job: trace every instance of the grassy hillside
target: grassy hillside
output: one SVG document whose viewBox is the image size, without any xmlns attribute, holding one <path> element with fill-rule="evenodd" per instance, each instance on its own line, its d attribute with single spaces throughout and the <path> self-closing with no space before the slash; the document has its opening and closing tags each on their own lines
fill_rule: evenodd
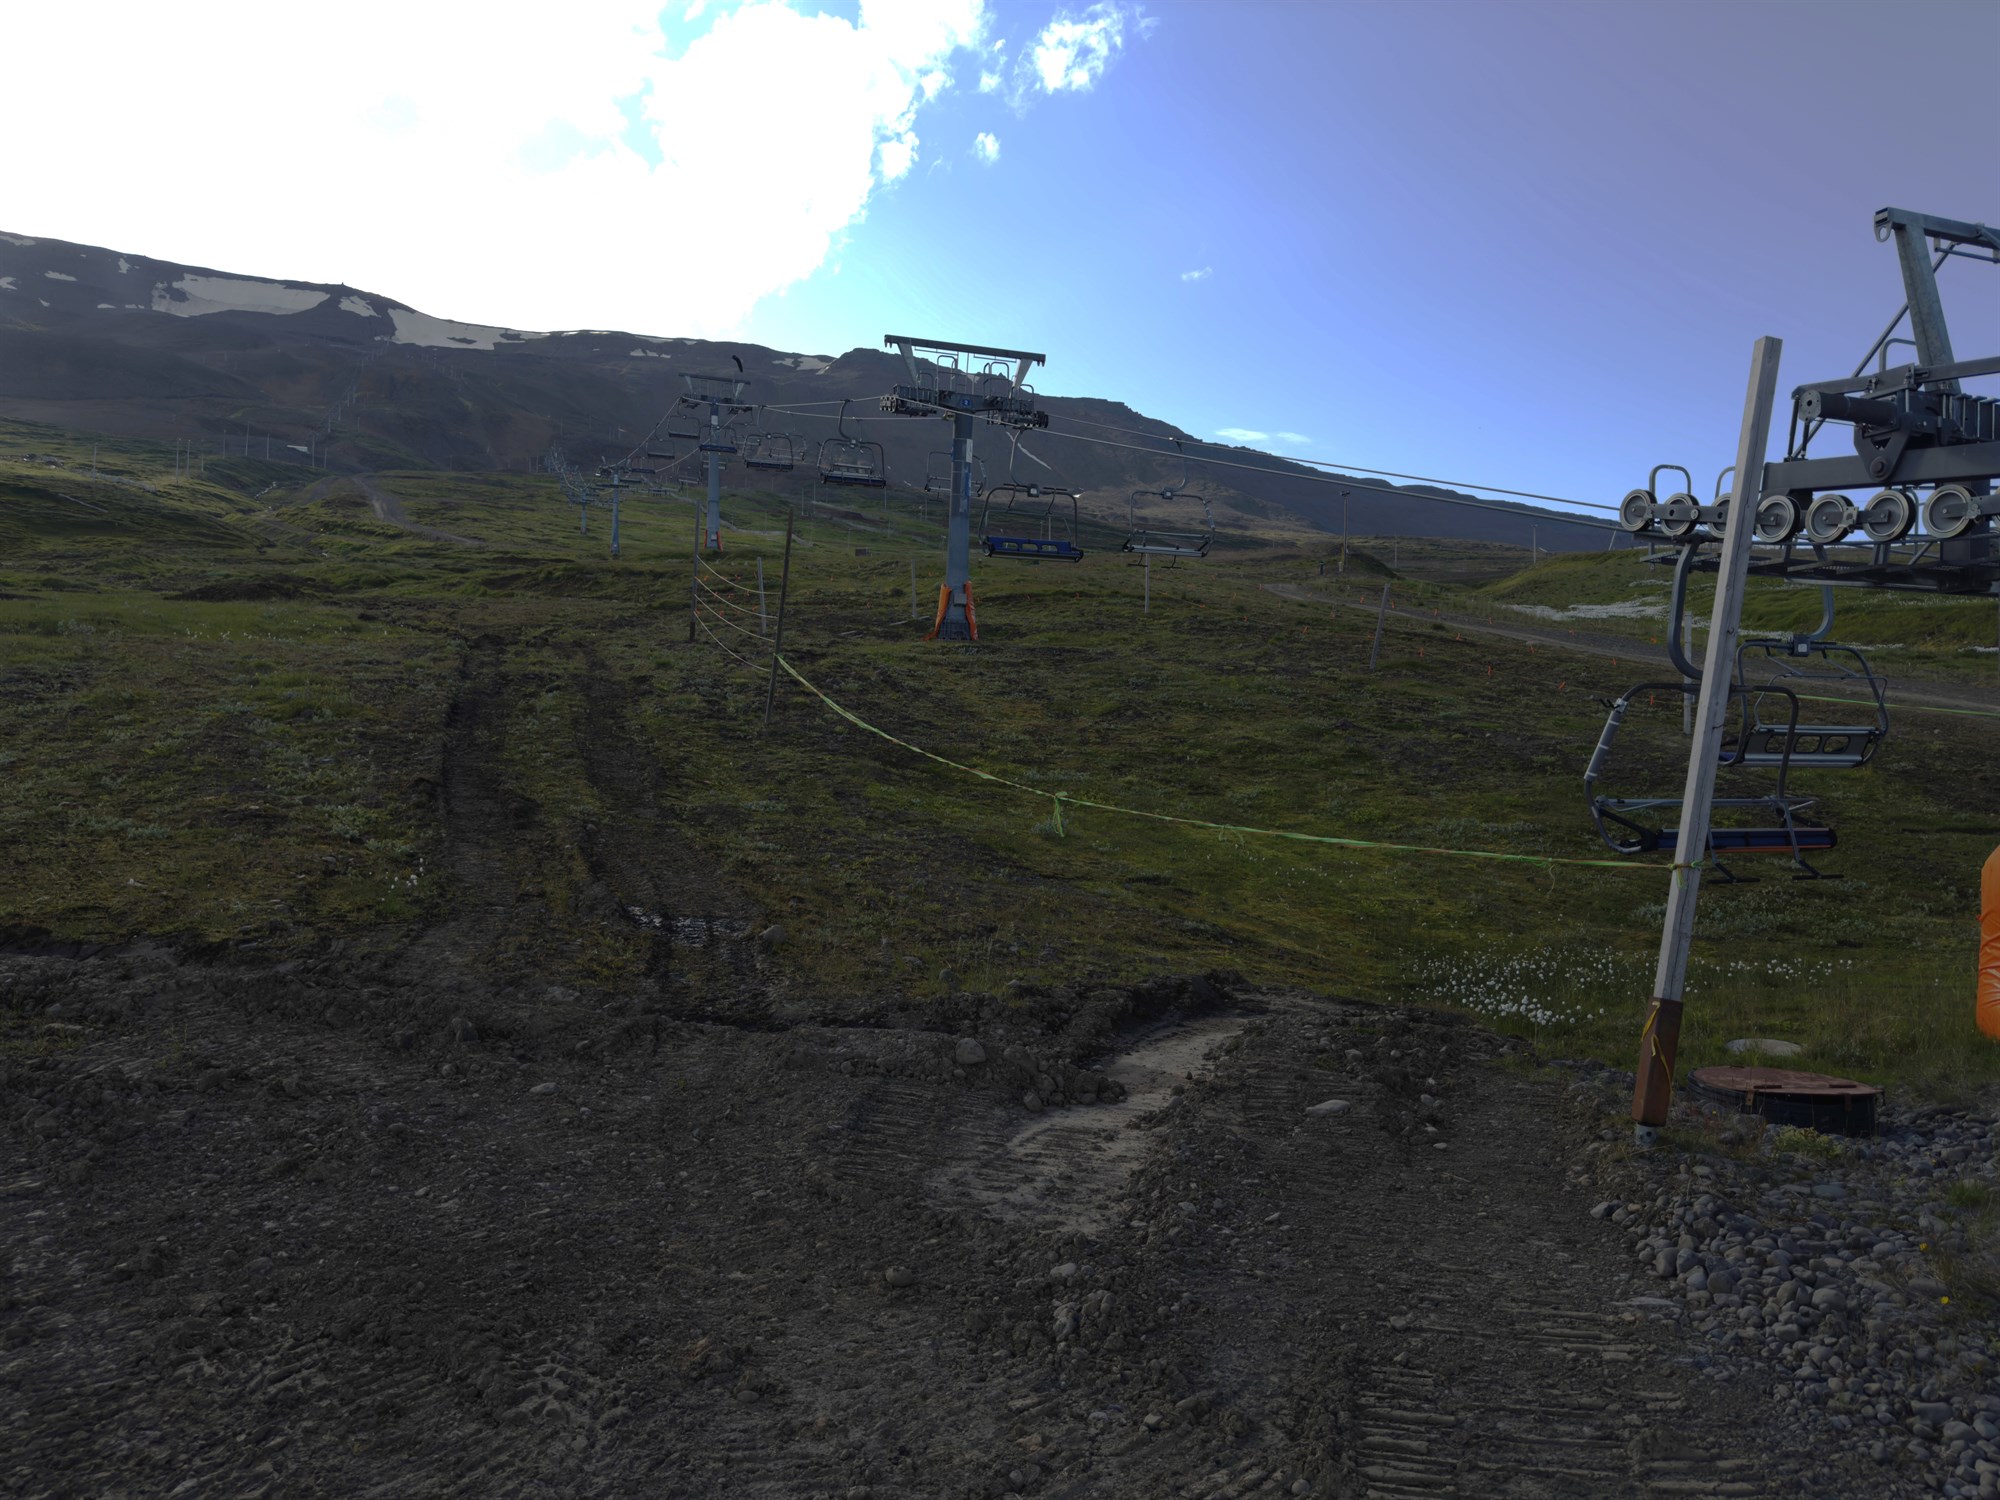
<svg viewBox="0 0 2000 1500">
<path fill-rule="evenodd" d="M 1008 787 L 922 758 L 846 721 L 787 681 L 764 733 L 765 677 L 689 633 L 690 504 L 656 499 L 628 503 L 616 562 L 600 510 L 584 535 L 551 481 L 525 476 L 376 475 L 407 523 L 383 521 L 361 490 L 282 465 L 172 482 L 170 451 L 99 452 L 125 482 L 88 484 L 88 446 L 45 429 L 0 440 L 0 837 L 15 855 L 0 872 L 0 924 L 20 938 L 113 942 L 140 936 L 311 949 L 332 937 L 383 945 L 470 899 L 514 904 L 513 942 L 564 982 L 613 990 L 636 979 L 646 921 L 720 916 L 784 928 L 773 995 L 937 993 L 964 988 L 1231 966 L 1268 981 L 1441 1003 L 1630 1065 L 1668 874 L 1546 861 L 1599 859 L 1579 781 L 1609 695 L 1629 684 L 1631 666 L 1461 630 L 1406 609 L 1368 672 L 1371 615 L 1277 596 L 1264 585 L 1317 577 L 1323 550 L 1224 545 L 1206 562 L 1145 573 L 1094 531 L 1077 566 L 974 562 L 983 642 L 951 649 L 921 638 L 942 555 L 937 519 L 877 501 L 801 519 L 792 559 L 785 653 L 822 691 L 902 741 L 1018 783 Z M 1956 1088 L 2000 1073 L 1970 1024 L 1977 866 L 2000 836 L 2000 768 L 1987 719 L 1911 713 L 1871 769 L 1810 781 L 1842 835 L 1830 882 L 1797 882 L 1766 860 L 1761 884 L 1705 887 L 1687 1047 L 1695 1063 L 1744 1033 L 1795 1036 L 1841 1069 Z M 1481 590 L 1443 577 L 1492 565 L 1431 542 L 1432 582 L 1396 586 L 1448 609 L 1617 602 L 1664 582 L 1626 555 L 1558 559 Z M 759 660 L 754 594 L 760 560 L 774 612 L 785 516 L 772 498 L 729 496 L 722 569 L 742 610 L 717 635 Z M 638 814 L 659 815 L 686 864 L 670 910 L 632 911 L 615 899 L 607 849 Z M 453 786 L 473 775 L 503 789 L 509 818 L 498 868 L 473 871 L 448 848 Z M 1679 783 L 1678 714 L 1661 710 L 1629 728 L 1619 774 L 1662 790 Z M 1863 599 L 1854 615 L 1883 633 L 1902 626 L 1941 659 L 1958 605 Z M 1534 857 L 1517 861 L 1295 841 L 1274 831 Z M 1410 544 L 1366 543 L 1348 568 L 1379 579 Z M 1759 621 L 1791 606 L 1760 594 Z"/>
<path fill-rule="evenodd" d="M 1884 669 L 1992 680 L 2000 675 L 1994 659 L 2000 636 L 2000 613 L 1993 599 L 1965 599 L 1844 587 L 1836 589 L 1835 638 L 1881 654 Z M 1599 632 L 1644 637 L 1658 636 L 1666 623 L 1671 580 L 1665 548 L 1650 563 L 1643 549 L 1559 555 L 1481 588 L 1481 600 L 1535 617 L 1558 619 Z M 1745 607 L 1745 630 L 1767 633 L 1811 630 L 1821 621 L 1822 589 L 1753 578 Z M 1713 574 L 1693 579 L 1689 597 L 1696 621 L 1704 626 L 1713 604 Z"/>
</svg>

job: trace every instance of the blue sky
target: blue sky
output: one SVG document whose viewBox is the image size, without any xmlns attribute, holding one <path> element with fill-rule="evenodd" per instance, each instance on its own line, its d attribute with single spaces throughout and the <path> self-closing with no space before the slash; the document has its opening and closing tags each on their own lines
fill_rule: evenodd
<svg viewBox="0 0 2000 1500">
<path fill-rule="evenodd" d="M 1706 482 L 1732 453 L 1751 341 L 1766 332 L 1786 340 L 1781 387 L 1846 373 L 1902 298 L 1892 250 L 1872 240 L 1870 214 L 1887 203 L 1974 220 L 2000 221 L 1991 102 L 2000 8 L 1983 0 L 1673 0 L 1480 0 L 1050 4 L 1050 0 L 678 1 L 570 0 L 557 30 L 543 7 L 357 4 L 340 20 L 231 3 L 193 3 L 170 35 L 117 20 L 136 5 L 34 8 L 14 23 L 21 56 L 92 50 L 97 87 L 76 91 L 57 69 L 25 70 L 0 107 L 13 147 L 0 164 L 0 227 L 271 276 L 344 282 L 471 322 L 735 337 L 815 354 L 874 344 L 889 330 L 1046 350 L 1043 390 L 1114 398 L 1206 437 L 1262 433 L 1258 447 L 1609 502 L 1659 461 L 1684 461 Z M 2000 353 L 2000 268 L 1954 261 L 1943 276 L 1959 354 Z M 175 142 L 173 157 L 132 149 L 135 138 Z"/>
</svg>

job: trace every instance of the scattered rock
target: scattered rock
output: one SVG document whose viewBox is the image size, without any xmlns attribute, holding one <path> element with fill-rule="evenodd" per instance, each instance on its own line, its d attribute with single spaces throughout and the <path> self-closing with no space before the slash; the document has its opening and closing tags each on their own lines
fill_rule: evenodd
<svg viewBox="0 0 2000 1500">
<path fill-rule="evenodd" d="M 971 1067 L 981 1065 L 986 1061 L 987 1055 L 985 1048 L 978 1040 L 969 1037 L 958 1040 L 954 1053 L 954 1059 L 957 1065 L 964 1067 Z"/>
<path fill-rule="evenodd" d="M 1351 1101 L 1336 1098 L 1326 1100 L 1307 1108 L 1305 1113 L 1311 1116 L 1339 1115 L 1347 1112 L 1352 1108 Z"/>
<path fill-rule="evenodd" d="M 1783 1040 L 1764 1038 L 1738 1038 L 1725 1043 L 1725 1050 L 1731 1053 L 1773 1057 L 1793 1057 L 1801 1055 L 1805 1048 L 1800 1044 Z"/>
<path fill-rule="evenodd" d="M 541 1096 L 552 1095 L 557 1092 L 557 1084 L 551 1081 L 539 1083 L 531 1087 L 529 1091 L 531 1095 Z"/>
<path fill-rule="evenodd" d="M 910 1268 L 903 1266 L 889 1266 L 884 1273 L 884 1279 L 887 1285 L 893 1288 L 906 1288 L 914 1284 L 914 1273 Z"/>
</svg>

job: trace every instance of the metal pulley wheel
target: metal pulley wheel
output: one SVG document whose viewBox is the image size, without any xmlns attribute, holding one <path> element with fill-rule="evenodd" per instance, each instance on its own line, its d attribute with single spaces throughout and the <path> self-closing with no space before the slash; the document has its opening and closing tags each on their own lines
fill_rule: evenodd
<svg viewBox="0 0 2000 1500">
<path fill-rule="evenodd" d="M 1888 543 L 1900 540 L 1911 530 L 1917 520 L 1917 503 L 1908 491 L 1897 488 L 1888 488 L 1879 492 L 1868 501 L 1861 518 L 1864 533 L 1875 543 Z"/>
<path fill-rule="evenodd" d="M 1956 538 L 1971 530 L 1981 514 L 1977 498 L 1964 486 L 1953 484 L 1939 486 L 1925 500 L 1922 508 L 1924 529 L 1933 536 L 1945 539 Z"/>
<path fill-rule="evenodd" d="M 1669 536 L 1677 539 L 1691 536 L 1699 525 L 1702 507 L 1692 494 L 1682 492 L 1672 496 L 1659 508 L 1659 526 Z"/>
<path fill-rule="evenodd" d="M 1805 528 L 1807 536 L 1815 543 L 1828 544 L 1836 542 L 1853 530 L 1859 523 L 1860 517 L 1858 509 L 1848 497 L 1838 494 L 1826 494 L 1817 498 L 1808 509 Z"/>
<path fill-rule="evenodd" d="M 1653 523 L 1658 507 L 1657 499 L 1650 489 L 1640 488 L 1628 492 L 1620 503 L 1619 512 L 1619 526 L 1627 532 L 1636 533 L 1646 531 Z"/>
<path fill-rule="evenodd" d="M 1782 493 L 1766 494 L 1758 504 L 1754 525 L 1754 534 L 1757 541 L 1773 544 L 1786 542 L 1796 535 L 1802 523 L 1800 507 L 1790 495 Z"/>
</svg>

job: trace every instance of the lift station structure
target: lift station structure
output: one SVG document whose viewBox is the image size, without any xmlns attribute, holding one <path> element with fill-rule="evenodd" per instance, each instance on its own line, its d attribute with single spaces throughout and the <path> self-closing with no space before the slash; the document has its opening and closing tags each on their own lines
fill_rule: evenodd
<svg viewBox="0 0 2000 1500">
<path fill-rule="evenodd" d="M 1713 502 L 1700 502 L 1684 466 L 1661 465 L 1620 504 L 1620 524 L 1628 531 L 1674 543 L 1680 591 L 1690 569 L 1714 569 L 1718 576 L 1706 657 L 1700 666 L 1682 659 L 1682 692 L 1697 698 L 1687 774 L 1681 798 L 1654 800 L 1678 808 L 1673 871 L 1651 1004 L 1643 1032 L 1633 1111 L 1637 1140 L 1650 1145 L 1668 1115 L 1697 891 L 1703 871 L 1740 831 L 1711 829 L 1716 772 L 1729 764 L 1776 769 L 1781 783 L 1760 801 L 1776 808 L 1784 828 L 1751 831 L 1765 850 L 1798 852 L 1805 842 L 1781 779 L 1790 769 L 1859 767 L 1889 728 L 1881 695 L 1834 723 L 1801 724 L 1797 667 L 1828 658 L 1832 610 L 1814 633 L 1739 645 L 1741 610 L 1749 577 L 1966 596 L 2000 596 L 2000 397 L 1967 392 L 1964 382 L 2000 375 L 2000 354 L 1963 359 L 1951 344 L 1936 275 L 1953 256 L 2000 265 L 2000 229 L 1887 207 L 1873 217 L 1877 240 L 1895 244 L 1905 303 L 1848 376 L 1795 387 L 1784 459 L 1766 461 L 1780 346 L 1774 337 L 1757 341 L 1735 463 L 1718 478 Z M 1734 739 L 1726 738 L 1731 705 L 1760 690 L 1779 701 L 1782 716 L 1744 707 Z M 1851 452 L 1812 455 L 1811 439 L 1830 422 L 1849 429 Z M 1754 682 L 1748 657 L 1762 653 L 1792 668 Z M 1655 486 L 1662 472 L 1679 472 L 1689 488 L 1662 498 Z M 1898 342 L 1912 346 L 1914 361 L 1891 367 L 1887 351 Z M 1609 721 L 1586 781 L 1594 779 L 1616 725 Z M 1845 491 L 1876 491 L 1859 504 Z M 1907 316 L 1912 336 L 1896 337 Z"/>
<path fill-rule="evenodd" d="M 674 436 L 691 438 L 706 458 L 707 500 L 704 545 L 711 552 L 720 551 L 720 480 L 722 461 L 740 450 L 735 420 L 755 413 L 758 407 L 741 399 L 747 381 L 740 376 L 683 374 L 686 389 L 676 402 L 676 410 L 691 413 L 695 420 L 695 431 Z"/>
<path fill-rule="evenodd" d="M 903 356 L 908 380 L 882 399 L 882 409 L 899 415 L 950 419 L 953 433 L 945 576 L 931 638 L 949 641 L 977 641 L 976 613 L 969 583 L 971 514 L 975 475 L 973 436 L 976 420 L 1018 430 L 1047 427 L 1048 414 L 1037 409 L 1035 392 L 1026 379 L 1033 367 L 1046 363 L 1045 354 L 888 334 L 883 343 Z"/>
</svg>

